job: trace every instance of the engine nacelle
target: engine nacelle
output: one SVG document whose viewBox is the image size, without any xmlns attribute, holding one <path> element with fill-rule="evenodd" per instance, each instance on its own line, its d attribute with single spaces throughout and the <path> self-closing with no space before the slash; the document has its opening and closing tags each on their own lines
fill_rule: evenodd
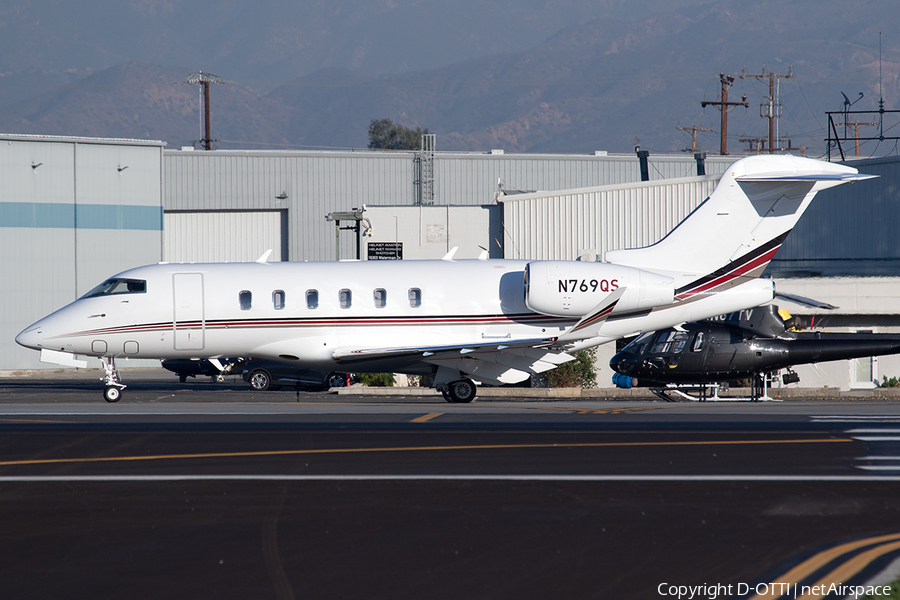
<svg viewBox="0 0 900 600">
<path fill-rule="evenodd" d="M 527 264 L 525 271 L 525 303 L 530 310 L 547 315 L 580 318 L 595 308 L 611 293 L 622 287 L 626 290 L 612 313 L 621 313 L 667 305 L 674 302 L 674 287 L 672 279 L 647 271 L 605 263 L 569 261 L 537 261 Z"/>
</svg>

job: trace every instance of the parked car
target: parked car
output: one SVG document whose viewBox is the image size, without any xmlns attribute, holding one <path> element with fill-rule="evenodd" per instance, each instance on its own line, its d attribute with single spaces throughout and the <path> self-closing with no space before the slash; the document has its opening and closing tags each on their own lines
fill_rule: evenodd
<svg viewBox="0 0 900 600">
<path fill-rule="evenodd" d="M 224 380 L 224 376 L 230 374 L 236 374 L 240 372 L 240 368 L 245 359 L 241 358 L 223 358 L 218 360 L 224 369 L 221 372 L 218 367 L 213 364 L 207 359 L 165 359 L 161 361 L 162 367 L 177 374 L 182 383 L 186 381 L 187 377 L 195 377 L 198 375 L 209 376 L 213 382 L 220 382 Z"/>
<path fill-rule="evenodd" d="M 285 363 L 263 359 L 250 359 L 243 366 L 242 378 L 258 391 L 277 390 L 284 386 L 292 386 L 298 389 L 315 390 L 326 390 L 332 387 L 342 387 L 347 385 L 348 376 L 344 373 L 323 371 L 304 368 Z"/>
</svg>

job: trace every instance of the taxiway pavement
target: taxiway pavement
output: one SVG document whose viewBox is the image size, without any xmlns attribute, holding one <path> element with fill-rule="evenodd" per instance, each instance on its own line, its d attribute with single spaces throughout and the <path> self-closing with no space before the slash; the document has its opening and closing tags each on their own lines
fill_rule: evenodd
<svg viewBox="0 0 900 600">
<path fill-rule="evenodd" d="M 509 400 L 450 406 L 438 397 L 393 398 L 252 391 L 230 384 L 134 381 L 119 404 L 103 403 L 96 380 L 0 384 L 0 580 L 8 597 L 43 597 L 142 598 L 655 598 L 676 585 L 731 585 L 731 595 L 762 583 L 810 584 L 831 578 L 848 585 L 890 576 L 900 545 L 900 403 L 833 400 L 759 403 L 668 403 L 659 401 Z"/>
</svg>

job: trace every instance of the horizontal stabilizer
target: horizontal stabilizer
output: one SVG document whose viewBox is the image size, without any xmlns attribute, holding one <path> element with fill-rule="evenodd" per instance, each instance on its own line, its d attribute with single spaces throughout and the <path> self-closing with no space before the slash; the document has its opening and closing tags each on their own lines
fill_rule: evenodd
<svg viewBox="0 0 900 600">
<path fill-rule="evenodd" d="M 820 301 L 797 295 L 780 292 L 776 292 L 774 297 L 780 298 L 805 306 L 812 308 L 816 308 L 828 310 L 833 310 L 839 308 L 839 307 Z"/>
<path fill-rule="evenodd" d="M 840 173 L 825 172 L 801 174 L 788 172 L 781 173 L 769 172 L 764 173 L 756 173 L 743 175 L 735 177 L 735 180 L 740 182 L 747 181 L 797 182 L 822 181 L 834 181 L 844 183 L 848 183 L 875 178 L 879 176 L 865 174 L 840 172 Z"/>
</svg>

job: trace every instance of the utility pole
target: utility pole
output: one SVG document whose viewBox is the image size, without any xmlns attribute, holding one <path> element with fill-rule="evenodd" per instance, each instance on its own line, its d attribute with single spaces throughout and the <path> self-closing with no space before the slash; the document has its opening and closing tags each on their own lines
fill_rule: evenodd
<svg viewBox="0 0 900 600">
<path fill-rule="evenodd" d="M 714 129 L 709 129 L 696 126 L 686 127 L 676 126 L 676 130 L 692 131 L 692 140 L 690 149 L 686 149 L 682 151 L 696 153 L 696 139 L 698 131 L 705 132 L 714 132 Z"/>
<path fill-rule="evenodd" d="M 750 147 L 744 150 L 745 152 L 758 154 L 762 154 L 764 151 L 769 152 L 766 145 L 768 141 L 766 138 L 757 137 L 753 138 L 745 138 L 738 138 L 740 142 L 750 144 Z M 777 140 L 779 143 L 787 141 L 787 147 L 779 147 L 778 150 L 783 151 L 790 152 L 798 150 L 804 151 L 803 146 L 796 148 L 792 146 L 792 141 L 785 138 L 780 138 Z"/>
<path fill-rule="evenodd" d="M 794 78 L 790 64 L 787 75 L 776 75 L 772 73 L 765 74 L 765 66 L 763 66 L 763 72 L 759 75 L 747 75 L 745 69 L 742 73 L 741 78 L 754 78 L 760 80 L 767 78 L 769 79 L 769 94 L 766 102 L 760 105 L 760 117 L 768 119 L 769 123 L 768 142 L 768 153 L 773 153 L 777 150 L 786 150 L 783 148 L 776 148 L 776 142 L 779 137 L 777 129 L 777 119 L 782 116 L 782 106 L 780 102 L 780 79 Z"/>
<path fill-rule="evenodd" d="M 761 154 L 763 151 L 763 145 L 765 141 L 765 138 L 758 137 L 754 138 L 749 138 L 741 137 L 738 142 L 751 144 L 749 145 L 751 146 L 743 151 L 757 154 Z"/>
<path fill-rule="evenodd" d="M 183 83 L 201 86 L 201 90 L 204 100 L 204 138 L 199 141 L 205 150 L 212 150 L 211 145 L 215 140 L 211 139 L 210 128 L 210 102 L 209 87 L 211 83 L 217 84 L 226 83 L 218 76 L 200 71 L 200 72 L 193 74 Z"/>
<path fill-rule="evenodd" d="M 720 72 L 721 91 L 720 100 L 716 102 L 706 101 L 701 101 L 701 106 L 705 108 L 708 105 L 717 107 L 721 112 L 720 141 L 720 155 L 727 155 L 727 112 L 736 106 L 744 106 L 746 109 L 749 105 L 745 94 L 742 98 L 742 102 L 728 102 L 728 86 L 733 85 L 734 80 L 734 76 L 726 76 Z"/>
<path fill-rule="evenodd" d="M 860 122 L 858 119 L 854 122 L 850 122 L 846 121 L 846 119 L 844 123 L 837 123 L 838 126 L 843 125 L 845 129 L 845 133 L 844 138 L 847 139 L 847 127 L 852 125 L 855 129 L 855 156 L 859 158 L 859 126 L 876 126 L 880 124 L 876 122 Z"/>
</svg>

